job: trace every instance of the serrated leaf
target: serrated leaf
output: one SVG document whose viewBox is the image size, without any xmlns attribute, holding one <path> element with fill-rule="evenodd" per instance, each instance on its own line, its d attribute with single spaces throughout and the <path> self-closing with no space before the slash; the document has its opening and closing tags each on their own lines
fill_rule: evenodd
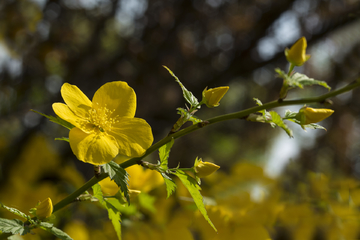
<svg viewBox="0 0 360 240">
<path fill-rule="evenodd" d="M 165 66 L 162 66 L 166 69 L 167 69 L 170 74 L 174 77 L 176 82 L 178 82 L 181 88 L 182 88 L 183 94 L 184 99 L 192 106 L 194 107 L 198 105 L 199 103 L 197 99 L 192 93 L 193 92 L 188 91 L 185 87 L 180 81 L 177 77 L 170 69 Z"/>
<path fill-rule="evenodd" d="M 172 138 L 170 142 L 166 143 L 166 144 L 159 148 L 160 165 L 160 169 L 161 167 L 165 172 L 168 168 L 168 160 L 171 149 L 174 143 L 174 139 Z"/>
<path fill-rule="evenodd" d="M 24 227 L 24 223 L 20 220 L 16 219 L 11 220 L 2 218 L 0 218 L 0 231 L 4 233 L 18 234 L 23 235 L 29 232 L 31 231 L 26 227 Z"/>
<path fill-rule="evenodd" d="M 70 236 L 63 231 L 53 226 L 53 224 L 45 222 L 41 222 L 41 223 L 37 225 L 44 230 L 54 235 L 58 238 L 62 239 L 63 240 L 73 240 Z"/>
<path fill-rule="evenodd" d="M 55 140 L 57 140 L 69 142 L 69 138 L 63 137 L 61 138 L 55 138 Z"/>
<path fill-rule="evenodd" d="M 56 117 L 54 116 L 47 115 L 32 109 L 31 111 L 32 111 L 41 115 L 47 118 L 51 121 L 60 125 L 70 130 L 75 127 L 75 126 L 68 122 L 64 120 L 57 116 Z"/>
<path fill-rule="evenodd" d="M 301 125 L 300 121 L 296 119 L 292 118 L 293 119 L 286 119 L 288 120 L 298 124 L 306 131 L 306 128 L 313 129 L 322 129 L 326 131 L 327 129 L 324 127 L 318 124 L 314 123 L 309 124 L 305 125 Z"/>
<path fill-rule="evenodd" d="M 111 202 L 104 199 L 101 189 L 100 185 L 98 184 L 96 184 L 92 186 L 94 197 L 96 197 L 102 205 L 102 206 L 106 208 L 108 212 L 108 216 L 112 223 L 117 235 L 118 239 L 121 240 L 121 214 L 120 212 Z"/>
<path fill-rule="evenodd" d="M 283 129 L 289 136 L 289 137 L 293 137 L 292 130 L 284 123 L 282 119 L 278 113 L 274 111 L 270 111 L 269 113 L 270 113 L 272 118 L 272 122 Z"/>
<path fill-rule="evenodd" d="M 212 226 L 215 231 L 217 231 L 217 230 L 211 221 L 207 213 L 203 200 L 203 198 L 200 192 L 201 188 L 200 187 L 197 183 L 195 179 L 188 175 L 183 171 L 179 169 L 177 169 L 174 173 L 181 181 L 187 189 L 192 197 L 197 207 L 208 223 Z"/>
<path fill-rule="evenodd" d="M 164 173 L 161 173 L 162 176 L 164 180 L 166 187 L 167 193 L 167 197 L 168 199 L 175 190 L 176 188 L 177 187 L 175 183 L 169 176 Z"/>
<path fill-rule="evenodd" d="M 203 120 L 191 114 L 186 110 L 182 108 L 177 108 L 178 112 L 177 113 L 181 115 L 183 118 L 182 122 L 183 120 L 182 126 L 185 122 L 190 121 L 194 124 L 196 124 L 202 122 L 203 122 Z"/>
<path fill-rule="evenodd" d="M 331 87 L 327 85 L 327 83 L 323 81 L 316 80 L 312 78 L 310 78 L 304 74 L 296 73 L 295 74 L 291 76 L 291 80 L 295 82 L 301 84 L 299 85 L 304 86 L 319 85 L 326 88 L 329 90 L 331 90 Z"/>
<path fill-rule="evenodd" d="M 17 209 L 10 207 L 8 207 L 4 205 L 1 203 L 0 202 L 0 206 L 10 212 L 25 219 L 29 219 L 30 217 L 26 214 Z"/>
<path fill-rule="evenodd" d="M 112 161 L 108 163 L 103 165 L 104 172 L 108 173 L 109 176 L 112 180 L 116 181 L 115 182 L 120 188 L 128 202 L 130 205 L 130 199 L 128 191 L 128 184 L 129 176 L 127 172 L 118 164 Z"/>
</svg>

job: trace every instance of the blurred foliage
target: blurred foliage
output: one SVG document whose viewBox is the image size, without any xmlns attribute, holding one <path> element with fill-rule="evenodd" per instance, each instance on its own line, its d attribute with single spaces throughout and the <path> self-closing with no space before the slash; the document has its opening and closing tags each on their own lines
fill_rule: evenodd
<svg viewBox="0 0 360 240">
<path fill-rule="evenodd" d="M 137 117 L 145 118 L 152 126 L 155 140 L 159 140 L 167 134 L 177 119 L 176 107 L 184 107 L 181 90 L 162 65 L 168 66 L 179 78 L 185 86 L 199 98 L 204 88 L 229 85 L 230 89 L 218 108 L 199 112 L 202 119 L 254 105 L 253 96 L 264 102 L 277 99 L 283 80 L 275 78 L 274 67 L 285 69 L 286 60 L 283 51 L 302 36 L 307 37 L 310 60 L 297 70 L 315 79 L 323 80 L 334 89 L 359 77 L 360 61 L 360 3 L 353 0 L 267 0 L 245 1 L 225 0 L 187 1 L 131 0 L 1 0 L 0 5 L 0 192 L 0 200 L 25 212 L 40 200 L 51 197 L 55 203 L 78 187 L 94 173 L 92 167 L 76 161 L 67 143 L 52 139 L 68 135 L 66 131 L 29 110 L 34 109 L 52 116 L 51 103 L 61 101 L 59 90 L 64 81 L 75 84 L 90 97 L 104 83 L 116 80 L 127 81 L 138 95 Z M 308 239 L 300 234 L 308 234 L 321 239 L 350 239 L 357 234 L 358 220 L 352 214 L 358 214 L 357 179 L 360 175 L 359 147 L 360 143 L 360 95 L 356 91 L 333 98 L 335 114 L 325 122 L 326 132 L 309 130 L 306 134 L 294 132 L 295 139 L 281 142 L 283 131 L 261 124 L 237 121 L 212 126 L 206 131 L 201 130 L 177 140 L 169 160 L 171 165 L 191 166 L 196 157 L 211 158 L 225 170 L 209 181 L 210 188 L 203 187 L 204 194 L 214 199 L 219 204 L 208 208 L 209 214 L 220 233 L 216 236 L 200 217 L 193 225 L 194 214 L 191 203 L 176 197 L 166 201 L 164 187 L 143 190 L 151 196 L 159 196 L 154 203 L 157 214 L 141 210 L 123 221 L 125 239 L 152 239 L 159 235 L 189 239 L 193 236 L 206 239 L 249 234 L 254 230 L 261 238 L 269 236 L 279 239 Z M 65 231 L 80 235 L 74 239 L 112 239 L 114 232 L 101 209 L 89 204 L 74 204 L 58 218 L 60 226 L 65 226 Z M 285 167 L 283 174 L 275 179 L 268 179 L 259 166 L 257 177 L 248 176 L 246 171 L 240 170 L 246 165 L 234 165 L 243 159 L 248 159 L 264 167 L 265 172 L 275 176 Z M 249 191 L 241 190 L 253 178 L 265 186 L 256 202 Z M 301 97 L 325 93 L 324 88 L 303 89 Z M 300 96 L 298 91 L 290 91 L 288 99 Z M 31 239 L 41 239 L 42 235 L 33 235 Z M 155 154 L 147 160 L 157 161 Z M 254 223 L 254 218 L 265 217 Z M 101 225 L 100 229 L 92 228 Z"/>
</svg>

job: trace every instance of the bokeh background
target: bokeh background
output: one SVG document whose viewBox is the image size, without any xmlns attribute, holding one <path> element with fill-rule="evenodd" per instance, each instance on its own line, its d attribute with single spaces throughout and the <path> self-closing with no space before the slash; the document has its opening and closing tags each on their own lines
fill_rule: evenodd
<svg viewBox="0 0 360 240">
<path fill-rule="evenodd" d="M 202 108 L 196 116 L 204 119 L 254 106 L 253 96 L 264 102 L 276 100 L 283 81 L 275 76 L 274 68 L 279 67 L 286 71 L 288 66 L 283 51 L 303 35 L 308 39 L 308 53 L 313 56 L 304 66 L 294 69 L 313 78 L 325 81 L 334 89 L 346 85 L 360 76 L 360 3 L 356 0 L 259 0 L 253 1 L 229 0 L 0 0 L 0 201 L 25 211 L 51 194 L 56 202 L 94 175 L 92 166 L 78 161 L 67 143 L 53 138 L 67 136 L 69 131 L 28 110 L 33 109 L 53 116 L 52 103 L 61 102 L 60 87 L 65 82 L 77 85 L 90 99 L 98 88 L 106 82 L 124 80 L 136 91 L 138 104 L 136 116 L 144 119 L 152 126 L 155 142 L 165 137 L 177 119 L 176 107 L 186 107 L 180 87 L 161 65 L 166 65 L 175 73 L 187 88 L 199 98 L 204 87 L 230 86 L 230 90 L 216 109 Z M 329 130 L 303 130 L 298 126 L 289 123 L 296 137 L 292 140 L 279 128 L 273 129 L 268 125 L 237 120 L 217 124 L 195 132 L 176 140 L 169 160 L 171 166 L 191 167 L 197 156 L 222 166 L 219 175 L 203 183 L 204 187 L 225 184 L 221 189 L 228 189 L 233 202 L 240 204 L 245 197 L 250 204 L 276 194 L 276 202 L 290 194 L 293 202 L 325 202 L 322 191 L 334 197 L 327 184 L 333 179 L 350 181 L 344 191 L 358 188 L 357 180 L 360 176 L 360 124 L 359 117 L 360 107 L 359 90 L 332 98 L 335 115 L 321 123 Z M 101 225 L 106 216 L 93 221 L 91 214 L 100 215 L 89 205 L 75 205 L 81 210 L 71 207 L 58 220 L 59 226 L 65 226 L 67 222 L 60 219 L 76 219 L 78 229 Z M 294 232 L 297 227 L 286 227 L 275 220 L 263 229 L 268 234 L 246 239 L 296 239 Z M 247 186 L 250 180 L 245 177 L 234 181 L 233 177 L 251 172 L 262 183 L 277 185 L 269 190 L 253 185 L 245 190 L 230 186 Z M 325 94 L 326 88 L 312 87 L 300 91 L 294 90 L 289 93 L 288 99 Z M 141 211 L 124 220 L 131 227 L 131 222 L 141 222 L 143 229 L 147 229 L 146 224 L 152 214 Z M 297 239 L 330 239 L 316 227 L 309 233 L 312 238 L 302 236 Z M 205 238 L 200 227 L 188 236 L 197 239 Z M 180 225 L 182 220 L 163 218 L 163 224 Z M 207 194 L 217 200 L 225 194 L 220 191 Z M 276 109 L 282 116 L 287 108 L 296 111 L 303 106 Z M 318 178 L 327 182 L 311 191 L 312 183 L 321 182 Z M 315 196 L 302 198 L 300 192 L 316 192 Z M 169 200 L 175 202 L 168 212 L 183 206 L 176 200 Z M 233 206 L 228 212 L 234 214 L 242 211 Z M 153 154 L 146 159 L 155 163 L 158 157 Z M 318 212 L 313 205 L 306 205 L 311 213 Z M 279 209 L 272 205 L 267 208 Z M 103 230 L 111 227 L 98 227 Z"/>
</svg>

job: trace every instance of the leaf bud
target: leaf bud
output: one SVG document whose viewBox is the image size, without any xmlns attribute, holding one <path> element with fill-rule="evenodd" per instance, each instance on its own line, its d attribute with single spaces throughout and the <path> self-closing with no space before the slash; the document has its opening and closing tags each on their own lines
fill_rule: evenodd
<svg viewBox="0 0 360 240">
<path fill-rule="evenodd" d="M 207 89 L 207 86 L 202 93 L 203 98 L 202 102 L 204 103 L 210 108 L 216 107 L 220 105 L 219 102 L 224 96 L 228 90 L 230 88 L 227 86 L 222 86 L 224 87 L 219 87 L 211 89 Z"/>
</svg>

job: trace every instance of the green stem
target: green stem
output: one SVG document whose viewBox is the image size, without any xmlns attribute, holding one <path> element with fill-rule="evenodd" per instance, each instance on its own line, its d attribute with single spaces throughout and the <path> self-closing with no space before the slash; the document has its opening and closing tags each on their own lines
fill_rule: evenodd
<svg viewBox="0 0 360 240">
<path fill-rule="evenodd" d="M 292 71 L 293 71 L 293 70 L 295 66 L 293 63 L 290 63 L 289 70 L 287 75 L 290 76 Z"/>
<path fill-rule="evenodd" d="M 339 89 L 317 97 L 307 98 L 295 100 L 274 101 L 264 104 L 260 106 L 256 106 L 248 109 L 237 112 L 219 116 L 206 120 L 201 123 L 192 125 L 164 138 L 153 145 L 148 149 L 143 156 L 131 159 L 127 161 L 120 164 L 121 167 L 125 169 L 126 168 L 136 164 L 141 164 L 141 160 L 165 144 L 171 141 L 172 138 L 176 139 L 206 126 L 212 124 L 223 121 L 234 119 L 240 119 L 244 118 L 252 113 L 258 112 L 262 110 L 284 106 L 320 102 L 318 103 L 323 103 L 327 98 L 333 97 L 351 90 L 360 86 L 360 79 L 346 86 Z M 53 213 L 60 209 L 72 202 L 79 196 L 94 185 L 108 176 L 107 173 L 101 173 L 98 177 L 94 177 L 70 195 L 55 205 L 54 205 Z"/>
</svg>

